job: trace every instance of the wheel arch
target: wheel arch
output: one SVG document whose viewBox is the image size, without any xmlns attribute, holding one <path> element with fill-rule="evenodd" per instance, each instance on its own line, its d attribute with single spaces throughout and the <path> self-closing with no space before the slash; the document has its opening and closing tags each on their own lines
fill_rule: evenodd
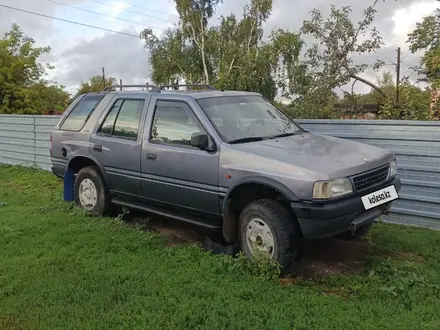
<svg viewBox="0 0 440 330">
<path fill-rule="evenodd" d="M 229 243 L 236 241 L 238 230 L 238 221 L 239 215 L 245 206 L 251 201 L 262 198 L 271 198 L 279 201 L 286 205 L 291 211 L 290 202 L 299 200 L 296 195 L 283 184 L 273 179 L 265 177 L 248 177 L 235 183 L 228 191 L 224 199 L 222 209 L 222 230 L 224 239 Z"/>
<path fill-rule="evenodd" d="M 108 184 L 106 173 L 104 169 L 100 163 L 93 157 L 91 156 L 77 155 L 70 159 L 70 160 L 67 167 L 68 170 L 72 170 L 75 174 L 80 170 L 85 167 L 90 166 L 94 166 L 98 167 L 99 171 L 103 178 L 105 182 L 105 184 Z"/>
<path fill-rule="evenodd" d="M 271 178 L 255 176 L 251 176 L 238 181 L 230 187 L 225 196 L 222 210 L 225 210 L 227 202 L 233 195 L 234 191 L 236 191 L 242 187 L 246 185 L 258 185 L 265 186 L 276 191 L 284 197 L 288 201 L 299 201 L 298 197 L 288 188 L 283 184 Z"/>
</svg>

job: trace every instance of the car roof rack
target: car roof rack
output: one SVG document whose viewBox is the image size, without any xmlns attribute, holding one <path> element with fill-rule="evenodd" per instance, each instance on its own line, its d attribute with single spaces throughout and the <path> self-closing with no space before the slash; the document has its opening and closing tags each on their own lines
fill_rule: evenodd
<svg viewBox="0 0 440 330">
<path fill-rule="evenodd" d="M 159 86 L 151 84 L 147 84 L 143 85 L 113 85 L 105 87 L 102 91 L 103 92 L 108 92 L 112 90 L 113 89 L 118 89 L 122 91 L 122 88 L 134 88 L 132 87 L 141 88 L 146 88 L 153 92 L 159 92 L 166 89 L 167 88 L 172 88 L 172 90 L 179 90 L 180 87 L 186 87 L 188 91 L 190 87 L 194 88 L 194 90 L 198 90 L 199 88 L 203 88 L 207 90 L 216 90 L 216 88 L 211 85 L 207 84 L 177 84 L 161 85 Z"/>
<path fill-rule="evenodd" d="M 103 89 L 103 92 L 107 92 L 111 90 L 112 89 L 118 89 L 122 90 L 122 88 L 126 88 L 126 87 L 130 88 L 134 87 L 139 88 L 150 88 L 152 92 L 153 91 L 160 91 L 160 89 L 158 86 L 151 84 L 145 84 L 143 85 L 114 85 L 108 86 Z"/>
<path fill-rule="evenodd" d="M 168 85 L 160 85 L 160 89 L 163 90 L 166 88 L 172 88 L 176 90 L 179 90 L 180 87 L 187 87 L 187 91 L 188 89 L 188 87 L 198 87 L 202 88 L 203 87 L 208 90 L 216 90 L 216 88 L 211 85 L 207 84 L 170 84 Z"/>
</svg>

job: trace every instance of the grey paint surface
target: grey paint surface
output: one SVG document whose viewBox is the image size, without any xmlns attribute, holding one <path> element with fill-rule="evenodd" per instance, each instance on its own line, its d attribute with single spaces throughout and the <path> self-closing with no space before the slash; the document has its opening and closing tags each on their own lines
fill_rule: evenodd
<svg viewBox="0 0 440 330">
<path fill-rule="evenodd" d="M 227 173 L 232 174 L 232 183 L 251 175 L 261 176 L 262 174 L 269 178 L 281 183 L 294 193 L 299 200 L 312 200 L 313 183 L 317 181 L 346 177 L 376 168 L 392 161 L 395 157 L 386 150 L 345 140 L 340 140 L 330 137 L 324 137 L 307 133 L 288 137 L 258 142 L 233 145 L 223 144 L 222 149 L 220 167 L 224 173 L 220 173 L 222 187 L 229 187 L 231 183 L 224 179 Z"/>
<path fill-rule="evenodd" d="M 393 203 L 391 216 L 381 217 L 386 221 L 440 229 L 440 122 L 346 120 L 298 120 L 297 122 L 304 128 L 314 133 L 344 138 L 387 149 L 395 153 L 398 161 L 398 174 L 402 181 L 403 186 L 400 192 L 400 199 Z M 46 170 L 50 169 L 50 132 L 52 128 L 59 120 L 59 116 L 20 116 L 0 115 L 0 162 L 11 164 L 36 165 Z M 194 189 L 212 189 L 209 184 L 194 182 Z M 280 162 L 272 160 L 277 168 L 282 167 Z M 228 162 L 232 163 L 235 156 L 231 154 Z M 179 180 L 172 179 L 171 184 L 179 184 Z M 221 174 L 218 179 L 221 187 L 223 178 Z M 235 154 L 236 166 L 240 163 Z"/>
<path fill-rule="evenodd" d="M 141 166 L 142 183 L 145 198 L 185 207 L 189 209 L 198 210 L 208 214 L 215 214 L 219 212 L 218 184 L 219 168 L 219 151 L 209 152 L 190 147 L 167 145 L 151 142 L 149 138 L 156 102 L 160 101 L 171 102 L 183 102 L 193 109 L 196 120 L 208 129 L 207 133 L 213 137 L 213 129 L 203 115 L 192 97 L 180 97 L 176 99 L 172 93 L 162 93 L 158 95 L 153 95 L 148 109 L 142 147 Z M 154 161 L 148 159 L 147 154 L 154 155 Z"/>
</svg>

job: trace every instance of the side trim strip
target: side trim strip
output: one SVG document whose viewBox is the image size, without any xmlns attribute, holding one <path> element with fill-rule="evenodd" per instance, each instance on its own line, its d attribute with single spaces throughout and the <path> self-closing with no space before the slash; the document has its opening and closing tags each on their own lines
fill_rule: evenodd
<svg viewBox="0 0 440 330">
<path fill-rule="evenodd" d="M 105 171 L 109 174 L 131 178 L 139 179 L 145 181 L 171 185 L 178 187 L 211 193 L 216 194 L 225 195 L 225 191 L 220 191 L 220 187 L 213 185 L 209 185 L 196 182 L 188 181 L 165 177 L 131 171 L 124 170 L 108 167 L 104 167 Z"/>
</svg>

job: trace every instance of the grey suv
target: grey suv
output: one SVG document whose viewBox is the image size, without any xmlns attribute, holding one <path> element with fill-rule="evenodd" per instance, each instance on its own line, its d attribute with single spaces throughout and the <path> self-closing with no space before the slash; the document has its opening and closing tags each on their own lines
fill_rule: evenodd
<svg viewBox="0 0 440 330">
<path fill-rule="evenodd" d="M 397 199 L 401 184 L 396 175 L 396 159 L 391 152 L 368 145 L 341 139 L 313 134 L 301 128 L 283 112 L 258 93 L 216 90 L 209 85 L 186 86 L 185 91 L 178 86 L 114 86 L 99 93 L 92 93 L 78 96 L 66 110 L 52 132 L 51 145 L 53 173 L 72 183 L 72 200 L 94 215 L 104 215 L 114 205 L 143 210 L 212 229 L 220 229 L 227 244 L 239 244 L 247 258 L 261 252 L 278 261 L 287 271 L 300 250 L 303 239 L 317 239 L 343 234 L 366 232 L 377 217 L 388 212 L 393 200 Z M 124 87 L 138 87 L 138 90 L 127 91 Z"/>
</svg>

